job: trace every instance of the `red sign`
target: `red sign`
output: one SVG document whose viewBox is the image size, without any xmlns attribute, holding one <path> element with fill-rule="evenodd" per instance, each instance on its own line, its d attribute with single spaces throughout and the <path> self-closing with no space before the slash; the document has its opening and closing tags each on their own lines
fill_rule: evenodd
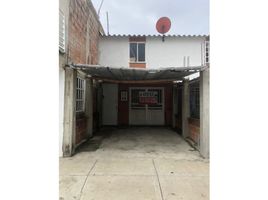
<svg viewBox="0 0 268 200">
<path fill-rule="evenodd" d="M 139 95 L 139 103 L 142 104 L 157 104 L 157 99 L 156 94 L 158 93 L 154 92 L 140 92 Z"/>
</svg>

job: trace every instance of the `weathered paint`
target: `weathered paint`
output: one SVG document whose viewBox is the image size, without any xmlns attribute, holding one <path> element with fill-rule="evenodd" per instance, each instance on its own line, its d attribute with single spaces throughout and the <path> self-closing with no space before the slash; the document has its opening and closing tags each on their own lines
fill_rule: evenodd
<svg viewBox="0 0 268 200">
<path fill-rule="evenodd" d="M 182 112 L 182 133 L 184 138 L 185 138 L 189 135 L 188 120 L 189 116 L 190 118 L 190 112 L 189 95 L 189 80 L 187 79 L 186 78 L 183 82 L 183 91 Z"/>
<path fill-rule="evenodd" d="M 60 67 L 59 70 L 59 156 L 62 157 L 63 155 L 62 145 L 63 141 L 63 132 L 64 114 L 64 97 L 65 77 L 65 73 L 62 67 Z"/>
<path fill-rule="evenodd" d="M 75 107 L 76 91 L 75 93 L 76 87 L 76 83 L 77 71 L 70 68 L 66 68 L 65 71 L 65 82 L 64 103 L 64 125 L 63 146 L 63 156 L 70 156 L 74 153 L 75 143 L 75 136 L 76 138 L 75 131 L 76 133 L 75 126 L 76 122 L 75 111 Z"/>
<path fill-rule="evenodd" d="M 209 81 L 210 74 L 209 73 L 209 69 L 206 69 L 200 73 L 200 151 L 201 155 L 205 157 L 205 158 L 209 158 L 209 136 L 210 132 L 209 123 L 210 118 L 209 111 L 210 113 L 209 104 L 210 100 L 209 85 L 210 82 Z"/>
<path fill-rule="evenodd" d="M 65 54 L 59 53 L 59 156 L 62 157 L 63 155 L 63 145 L 64 125 L 64 102 L 65 102 L 64 98 L 65 92 L 64 94 L 65 82 L 65 74 L 64 67 L 67 61 L 67 55 Z M 59 3 L 59 9 L 64 13 L 65 21 L 65 30 L 68 26 L 69 12 L 69 0 L 60 0 Z M 68 31 L 66 31 L 65 34 L 65 41 L 69 40 L 68 39 Z M 67 50 L 68 48 L 68 42 L 66 42 L 65 46 Z"/>
</svg>

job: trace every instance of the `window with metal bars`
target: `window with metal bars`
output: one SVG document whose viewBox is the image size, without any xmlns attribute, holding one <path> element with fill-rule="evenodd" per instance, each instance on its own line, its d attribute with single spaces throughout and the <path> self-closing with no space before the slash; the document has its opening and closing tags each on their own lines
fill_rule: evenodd
<svg viewBox="0 0 268 200">
<path fill-rule="evenodd" d="M 85 108 L 85 80 L 78 77 L 77 76 L 77 80 L 76 97 L 76 112 L 84 112 Z"/>
<path fill-rule="evenodd" d="M 199 92 L 200 94 L 199 89 L 199 83 L 197 82 L 198 83 L 194 83 L 190 85 L 190 116 L 191 118 L 200 119 L 200 99 Z"/>
</svg>

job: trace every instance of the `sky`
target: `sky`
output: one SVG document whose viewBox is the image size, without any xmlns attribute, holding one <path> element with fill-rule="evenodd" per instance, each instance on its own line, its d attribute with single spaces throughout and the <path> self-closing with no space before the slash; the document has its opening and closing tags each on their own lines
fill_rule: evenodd
<svg viewBox="0 0 268 200">
<path fill-rule="evenodd" d="M 155 28 L 155 24 L 159 18 L 164 16 L 170 18 L 171 22 L 171 28 L 167 34 L 190 35 L 200 35 L 209 34 L 209 0 L 104 0 L 99 14 L 101 22 L 106 34 L 107 32 L 106 13 L 108 10 L 109 20 L 109 30 L 110 34 L 158 34 Z M 91 0 L 97 12 L 100 6 L 102 0 Z"/>
</svg>

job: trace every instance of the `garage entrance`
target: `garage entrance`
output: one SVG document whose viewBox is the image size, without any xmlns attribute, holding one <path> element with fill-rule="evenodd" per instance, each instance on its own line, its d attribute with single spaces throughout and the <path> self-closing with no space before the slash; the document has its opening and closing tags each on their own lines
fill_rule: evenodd
<svg viewBox="0 0 268 200">
<path fill-rule="evenodd" d="M 129 106 L 129 124 L 132 125 L 164 125 L 165 122 L 164 117 L 164 88 L 162 87 L 146 88 L 148 87 L 130 87 L 129 90 L 130 97 Z"/>
<path fill-rule="evenodd" d="M 209 95 L 209 69 L 205 66 L 171 68 L 149 69 L 139 69 L 107 67 L 102 66 L 77 64 L 69 66 L 74 69 L 83 72 L 88 79 L 92 80 L 96 87 L 97 93 L 100 98 L 95 98 L 93 93 L 93 103 L 97 108 L 98 118 L 93 117 L 93 124 L 95 119 L 100 119 L 97 124 L 101 128 L 107 125 L 118 126 L 119 128 L 133 125 L 158 126 L 164 126 L 174 128 L 179 127 L 182 131 L 182 137 L 187 139 L 192 132 L 199 134 L 198 145 L 201 153 L 204 157 L 208 157 L 209 127 L 208 125 L 209 115 L 208 99 Z M 200 96 L 200 104 L 196 104 L 200 109 L 200 122 L 195 124 L 198 128 L 189 126 L 190 110 L 189 83 L 189 79 L 186 77 L 196 72 L 200 72 L 200 93 L 196 95 Z M 181 88 L 182 94 L 179 93 Z M 87 97 L 91 98 L 89 94 Z M 200 131 L 197 131 L 199 127 Z"/>
</svg>

